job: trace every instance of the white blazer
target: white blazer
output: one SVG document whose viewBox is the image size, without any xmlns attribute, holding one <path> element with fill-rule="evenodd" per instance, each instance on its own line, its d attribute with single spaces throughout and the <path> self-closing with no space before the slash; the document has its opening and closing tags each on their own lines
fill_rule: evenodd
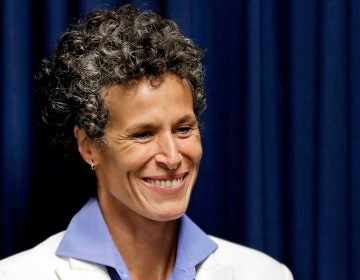
<svg viewBox="0 0 360 280">
<path fill-rule="evenodd" d="M 20 253 L 0 261 L 0 280 L 110 280 L 106 267 L 92 263 L 69 258 L 57 257 L 55 252 L 65 232 L 61 232 L 52 236 L 32 249 Z M 196 280 L 292 280 L 293 278 L 291 273 L 286 266 L 280 263 L 268 256 L 258 251 L 233 243 L 214 237 L 210 236 L 218 245 L 218 249 L 213 252 L 197 269 Z"/>
</svg>

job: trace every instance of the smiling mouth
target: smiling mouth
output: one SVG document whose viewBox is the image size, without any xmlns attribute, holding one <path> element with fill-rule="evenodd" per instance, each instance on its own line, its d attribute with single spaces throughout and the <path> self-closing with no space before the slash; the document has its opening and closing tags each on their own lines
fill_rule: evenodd
<svg viewBox="0 0 360 280">
<path fill-rule="evenodd" d="M 146 178 L 141 179 L 146 182 L 146 183 L 150 185 L 157 186 L 164 188 L 175 188 L 181 185 L 184 181 L 187 174 L 186 174 L 181 177 L 172 179 L 164 179 Z"/>
</svg>

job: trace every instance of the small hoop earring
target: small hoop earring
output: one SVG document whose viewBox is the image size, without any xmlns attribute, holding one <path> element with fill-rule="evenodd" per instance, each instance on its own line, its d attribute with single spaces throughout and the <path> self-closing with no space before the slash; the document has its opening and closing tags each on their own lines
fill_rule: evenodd
<svg viewBox="0 0 360 280">
<path fill-rule="evenodd" d="M 94 162 L 92 159 L 90 166 L 92 171 L 96 170 L 95 169 Z"/>
</svg>

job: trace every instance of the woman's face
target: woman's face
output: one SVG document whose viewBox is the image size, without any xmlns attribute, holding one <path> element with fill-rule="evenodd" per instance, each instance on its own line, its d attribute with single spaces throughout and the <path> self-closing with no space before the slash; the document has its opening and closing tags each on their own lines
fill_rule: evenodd
<svg viewBox="0 0 360 280">
<path fill-rule="evenodd" d="M 106 211 L 115 211 L 119 214 L 126 217 L 139 216 L 158 221 L 168 221 L 178 218 L 186 211 L 190 197 L 198 172 L 199 165 L 202 154 L 202 149 L 198 124 L 194 113 L 191 89 L 187 81 L 173 75 L 168 74 L 153 82 L 145 78 L 132 85 L 115 85 L 103 90 L 110 109 L 110 121 L 105 130 L 104 143 L 95 145 L 95 168 L 99 186 L 99 198 L 101 206 Z"/>
</svg>

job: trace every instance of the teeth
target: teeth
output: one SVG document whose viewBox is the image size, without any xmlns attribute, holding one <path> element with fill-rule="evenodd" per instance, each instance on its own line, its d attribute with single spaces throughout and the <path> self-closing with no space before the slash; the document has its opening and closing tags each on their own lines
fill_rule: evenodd
<svg viewBox="0 0 360 280">
<path fill-rule="evenodd" d="M 182 178 L 178 178 L 180 179 L 168 180 L 161 180 L 155 179 L 157 180 L 152 179 L 148 179 L 146 180 L 149 184 L 156 185 L 167 188 L 175 187 L 179 185 L 182 181 Z"/>
</svg>

